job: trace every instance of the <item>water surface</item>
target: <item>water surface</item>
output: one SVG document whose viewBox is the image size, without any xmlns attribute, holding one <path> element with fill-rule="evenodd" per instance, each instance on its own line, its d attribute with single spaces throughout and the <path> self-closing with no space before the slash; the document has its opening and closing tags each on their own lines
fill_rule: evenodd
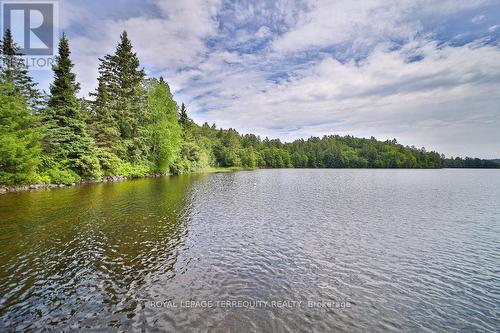
<svg viewBox="0 0 500 333">
<path fill-rule="evenodd" d="M 408 331 L 499 331 L 500 324 L 500 172 L 493 170 L 296 170 L 263 170 L 137 180 L 111 184 L 96 184 L 60 189 L 6 194 L 0 197 L 0 331 L 102 331 L 255 332 Z"/>
</svg>

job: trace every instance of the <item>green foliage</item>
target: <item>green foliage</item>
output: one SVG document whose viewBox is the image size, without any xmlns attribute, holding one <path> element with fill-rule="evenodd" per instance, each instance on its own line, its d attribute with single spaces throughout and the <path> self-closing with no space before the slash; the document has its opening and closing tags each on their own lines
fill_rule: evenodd
<svg viewBox="0 0 500 333">
<path fill-rule="evenodd" d="M 50 87 L 50 97 L 48 103 L 49 107 L 58 108 L 65 107 L 64 111 L 67 116 L 73 116 L 77 115 L 78 105 L 76 94 L 79 90 L 79 85 L 76 81 L 76 76 L 72 71 L 74 66 L 70 58 L 70 52 L 68 40 L 64 34 L 60 40 L 58 48 L 58 54 L 55 59 L 55 63 L 53 67 L 54 75 L 54 81 Z"/>
<path fill-rule="evenodd" d="M 98 89 L 94 95 L 96 98 L 93 109 L 95 117 L 92 127 L 95 139 L 99 147 L 104 147 L 122 159 L 130 162 L 143 163 L 148 149 L 148 133 L 144 129 L 144 125 L 147 121 L 146 99 L 147 95 L 143 85 L 144 71 L 139 68 L 139 61 L 126 32 L 123 32 L 120 37 L 120 41 L 114 54 L 104 56 L 100 61 L 98 83 Z"/>
<path fill-rule="evenodd" d="M 183 128 L 184 129 L 185 129 L 189 127 L 192 121 L 189 118 L 187 114 L 187 111 L 184 103 L 183 102 L 179 111 L 179 122 Z M 163 80 L 163 78 L 160 78 L 160 80 Z"/>
<path fill-rule="evenodd" d="M 291 157 L 292 161 L 292 165 L 296 168 L 306 168 L 308 165 L 308 157 L 304 152 L 296 151 L 294 151 Z"/>
<path fill-rule="evenodd" d="M 97 157 L 97 152 L 94 141 L 88 133 L 87 126 L 85 122 L 86 116 L 76 96 L 79 89 L 79 85 L 76 81 L 75 75 L 72 71 L 73 65 L 70 59 L 70 52 L 67 38 L 63 35 L 60 41 L 59 48 L 59 52 L 54 67 L 54 81 L 50 88 L 50 97 L 48 102 L 48 106 L 43 112 L 43 119 L 47 127 L 47 134 L 44 140 L 44 151 L 58 161 L 67 161 L 67 167 L 79 175 L 85 178 L 99 178 L 101 174 L 100 166 Z"/>
<path fill-rule="evenodd" d="M 149 150 L 150 148 L 150 159 L 153 163 L 155 171 L 164 173 L 168 171 L 171 164 L 177 159 L 180 148 L 181 138 L 181 128 L 177 121 L 177 106 L 171 95 L 168 86 L 160 81 L 151 91 L 148 96 L 148 109 L 150 113 L 150 124 L 148 130 L 150 137 Z"/>
<path fill-rule="evenodd" d="M 152 167 L 148 164 L 134 164 L 129 162 L 123 161 L 114 154 L 107 151 L 103 149 L 98 149 L 98 158 L 105 177 L 106 176 L 121 176 L 132 177 L 132 178 L 145 176 L 151 173 Z"/>
<path fill-rule="evenodd" d="M 239 155 L 239 150 L 219 144 L 214 146 L 214 150 L 213 152 L 217 162 L 216 166 L 223 167 L 237 167 L 241 166 L 241 159 Z"/>
<path fill-rule="evenodd" d="M 291 158 L 289 152 L 285 150 L 273 147 L 263 148 L 260 152 L 261 158 L 261 167 L 274 168 L 285 168 L 292 167 Z"/>
<path fill-rule="evenodd" d="M 143 70 L 139 69 L 140 64 L 125 31 L 120 37 L 120 41 L 113 55 L 107 55 L 101 59 L 99 70 L 98 87 L 92 107 L 93 116 L 90 122 L 93 136 L 99 149 L 99 158 L 101 166 L 105 174 L 116 174 L 130 176 L 138 176 L 150 173 L 167 172 L 173 163 L 177 160 L 181 145 L 181 138 L 182 130 L 177 118 L 177 104 L 173 99 L 168 86 L 163 79 L 145 79 Z"/>
<path fill-rule="evenodd" d="M 69 160 L 62 159 L 58 159 L 54 156 L 47 154 L 43 154 L 38 167 L 38 171 L 40 175 L 41 182 L 45 183 L 58 184 L 69 184 L 77 182 L 81 180 L 81 177 L 74 171 L 69 168 L 70 163 Z"/>
<path fill-rule="evenodd" d="M 444 166 L 448 168 L 500 168 L 500 160 L 487 160 L 476 158 L 466 157 L 465 159 L 458 157 L 454 158 L 446 159 L 444 161 Z"/>
<path fill-rule="evenodd" d="M 81 177 L 71 169 L 64 169 L 52 168 L 54 169 L 47 170 L 43 175 L 43 176 L 47 176 L 49 180 L 50 179 L 49 183 L 56 184 L 70 184 L 75 183 L 81 180 Z"/>
<path fill-rule="evenodd" d="M 240 149 L 239 154 L 242 166 L 248 168 L 255 168 L 258 166 L 259 158 L 260 157 L 256 150 L 251 146 L 249 147 Z"/>
<path fill-rule="evenodd" d="M 35 110 L 41 107 L 41 95 L 36 86 L 38 86 L 29 75 L 28 70 L 22 56 L 18 51 L 18 47 L 14 41 L 10 29 L 6 29 L 2 40 L 0 44 L 0 77 L 3 82 L 12 84 L 14 90 L 23 97 L 30 109 Z"/>
<path fill-rule="evenodd" d="M 92 106 L 93 116 L 90 127 L 97 146 L 112 154 L 120 156 L 126 156 L 126 151 L 121 143 L 120 145 L 121 136 L 116 113 L 112 110 L 109 99 L 109 95 L 106 84 L 104 82 L 102 76 L 99 79 L 99 86 L 96 95 L 96 99 Z"/>
<path fill-rule="evenodd" d="M 26 104 L 25 98 L 14 88 L 12 84 L 2 82 L 0 85 L 0 184 L 25 184 L 37 182 L 36 168 L 40 160 L 41 154 L 40 140 L 43 134 L 43 128 L 40 127 L 38 119 L 32 115 Z"/>
<path fill-rule="evenodd" d="M 115 175 L 131 177 L 134 178 L 146 176 L 152 173 L 149 165 L 133 164 L 129 162 L 122 162 L 117 166 L 116 170 Z"/>
<path fill-rule="evenodd" d="M 439 168 L 443 166 L 442 156 L 434 152 L 427 152 L 423 149 L 410 148 L 399 145 L 394 139 L 383 142 L 373 139 L 362 139 L 349 136 L 336 136 L 312 137 L 307 140 L 300 139 L 290 143 L 284 143 L 276 139 L 271 140 L 267 139 L 262 140 L 257 136 L 251 134 L 239 135 L 234 129 L 224 130 L 218 130 L 205 123 L 203 126 L 192 125 L 190 137 L 197 142 L 203 138 L 210 141 L 213 158 L 210 166 L 219 167 L 237 167 L 286 168 L 293 167 L 302 168 Z"/>
<path fill-rule="evenodd" d="M 201 170 L 207 168 L 209 165 L 209 158 L 208 151 L 198 145 L 194 142 L 190 141 L 186 141 L 182 143 L 179 158 L 172 165 L 170 171 L 175 174 L 179 174 L 193 172 Z"/>
<path fill-rule="evenodd" d="M 113 55 L 107 55 L 101 59 L 99 70 L 98 87 L 92 107 L 93 116 L 90 122 L 93 136 L 99 148 L 99 158 L 101 166 L 105 174 L 116 174 L 130 176 L 138 176 L 150 173 L 167 172 L 178 157 L 181 146 L 181 138 L 182 130 L 177 118 L 177 105 L 173 99 L 168 86 L 163 79 L 145 79 L 143 70 L 139 69 L 140 64 L 125 31 L 120 37 L 120 41 Z"/>
<path fill-rule="evenodd" d="M 97 148 L 97 157 L 99 161 L 104 176 L 118 175 L 118 170 L 120 170 L 121 165 L 123 162 L 118 156 L 111 152 L 103 148 Z"/>
</svg>

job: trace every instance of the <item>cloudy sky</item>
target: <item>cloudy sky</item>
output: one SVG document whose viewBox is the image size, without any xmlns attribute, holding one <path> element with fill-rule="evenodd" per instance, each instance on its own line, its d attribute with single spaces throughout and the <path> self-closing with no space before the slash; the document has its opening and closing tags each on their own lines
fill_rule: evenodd
<svg viewBox="0 0 500 333">
<path fill-rule="evenodd" d="M 399 142 L 442 152 L 448 155 L 471 155 L 486 158 L 500 158 L 500 0 L 315 0 L 227 1 L 219 0 L 79 1 L 61 0 L 60 5 L 61 29 L 68 34 L 78 77 L 84 95 L 96 88 L 97 58 L 113 51 L 121 31 L 128 31 L 142 64 L 149 75 L 164 76 L 171 86 L 177 101 L 185 103 L 192 118 L 199 123 L 206 122 L 225 128 L 232 127 L 243 133 L 251 133 L 288 140 L 328 134 L 349 134 L 362 137 L 397 138 Z M 50 72 L 39 72 L 36 76 L 43 88 L 47 87 L 51 77 Z"/>
</svg>

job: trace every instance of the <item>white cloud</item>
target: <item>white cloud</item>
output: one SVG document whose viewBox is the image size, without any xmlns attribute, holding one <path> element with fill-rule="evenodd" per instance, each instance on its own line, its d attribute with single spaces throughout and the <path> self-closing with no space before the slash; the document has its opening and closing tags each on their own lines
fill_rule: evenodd
<svg viewBox="0 0 500 333">
<path fill-rule="evenodd" d="M 484 20 L 485 19 L 485 15 L 481 15 L 483 14 L 479 15 L 478 15 L 471 19 L 471 22 L 477 24 Z"/>
<path fill-rule="evenodd" d="M 289 31 L 275 41 L 273 46 L 277 51 L 286 52 L 305 50 L 312 47 L 327 47 L 334 44 L 351 43 L 356 50 L 372 46 L 380 42 L 401 39 L 413 39 L 417 33 L 421 32 L 421 24 L 420 19 L 428 16 L 449 14 L 476 7 L 489 2 L 488 0 L 444 0 L 440 1 L 422 0 L 370 0 L 362 1 L 340 0 L 336 1 L 324 0 L 310 0 L 306 10 L 301 11 L 294 24 Z"/>
<path fill-rule="evenodd" d="M 147 70 L 165 72 L 173 71 L 177 68 L 191 65 L 199 55 L 206 52 L 206 46 L 203 41 L 204 38 L 216 32 L 217 24 L 214 17 L 220 4 L 220 0 L 186 0 L 182 1 L 153 1 L 158 8 L 159 17 L 154 17 L 135 15 L 129 18 L 112 20 L 108 19 L 89 18 L 87 9 L 82 11 L 83 15 L 90 19 L 86 23 L 86 30 L 84 34 L 78 34 L 70 38 L 71 47 L 73 51 L 76 72 L 78 79 L 82 84 L 82 95 L 95 89 L 98 64 L 98 58 L 113 52 L 118 42 L 119 36 L 123 30 L 126 30 L 142 63 L 147 65 Z M 64 25 L 68 26 L 81 20 L 76 14 L 78 8 L 69 5 L 65 10 L 66 16 Z"/>
</svg>

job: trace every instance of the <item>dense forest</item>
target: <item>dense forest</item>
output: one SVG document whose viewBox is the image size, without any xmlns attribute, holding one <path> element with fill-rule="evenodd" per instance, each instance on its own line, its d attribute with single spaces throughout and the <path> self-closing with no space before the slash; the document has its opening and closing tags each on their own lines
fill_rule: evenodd
<svg viewBox="0 0 500 333">
<path fill-rule="evenodd" d="M 114 175 L 136 177 L 160 173 L 187 173 L 214 167 L 281 168 L 438 168 L 446 167 L 499 168 L 500 161 L 465 158 L 448 159 L 437 153 L 398 144 L 395 139 L 382 142 L 377 140 L 333 135 L 285 143 L 277 139 L 264 139 L 252 134 L 241 135 L 234 129 L 217 129 L 215 125 L 204 124 L 200 127 L 189 118 L 184 103 L 179 108 L 164 78 L 151 78 L 146 76 L 126 32 L 122 33 L 115 52 L 100 58 L 98 86 L 88 99 L 77 97 L 79 86 L 74 72 L 68 39 L 64 34 L 60 40 L 53 70 L 54 78 L 48 93 L 40 92 L 25 66 L 22 55 L 18 53 L 12 34 L 7 29 L 1 41 L 0 96 L 0 184 L 10 185 L 25 184 L 63 184 L 74 183 L 84 179 L 97 179 Z"/>
</svg>

